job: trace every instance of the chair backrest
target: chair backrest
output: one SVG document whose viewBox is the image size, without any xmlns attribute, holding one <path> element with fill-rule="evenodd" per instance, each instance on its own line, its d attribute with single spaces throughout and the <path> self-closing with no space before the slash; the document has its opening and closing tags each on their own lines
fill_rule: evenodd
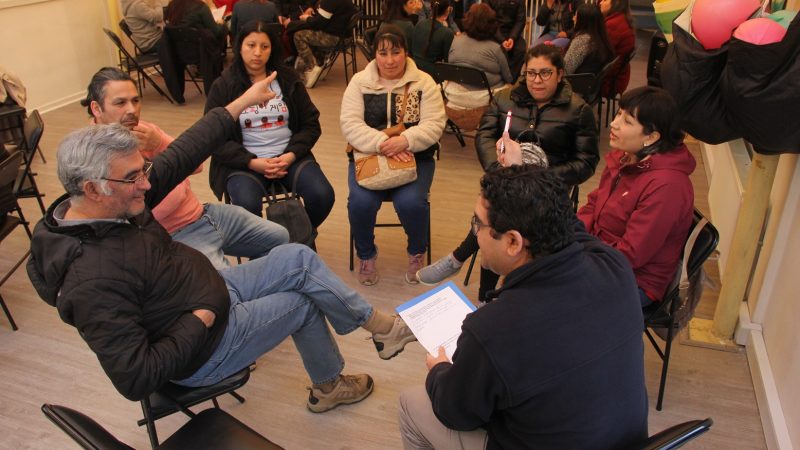
<svg viewBox="0 0 800 450">
<path fill-rule="evenodd" d="M 612 68 L 616 65 L 620 58 L 617 55 L 596 74 L 588 73 L 569 74 L 564 77 L 569 81 L 574 93 L 580 94 L 588 105 L 595 105 L 599 99 L 600 90 L 606 77 Z"/>
<path fill-rule="evenodd" d="M 482 71 L 474 68 L 447 63 L 441 62 L 435 62 L 436 80 L 438 84 L 444 81 L 450 81 L 469 86 L 487 89 L 489 94 L 490 102 L 494 102 L 494 99 L 491 87 L 485 73 Z"/>
<path fill-rule="evenodd" d="M 86 449 L 119 450 L 132 450 L 133 448 L 118 440 L 103 427 L 93 419 L 80 412 L 67 407 L 56 405 L 44 404 L 41 408 L 44 415 L 81 446 Z"/>
<path fill-rule="evenodd" d="M 661 86 L 660 75 L 660 66 L 666 54 L 668 46 L 668 43 L 663 34 L 658 32 L 652 36 L 648 55 L 647 71 L 646 72 L 648 85 L 660 87 Z"/>
<path fill-rule="evenodd" d="M 132 35 L 130 28 L 125 20 L 126 19 L 121 19 L 119 23 L 119 27 L 128 38 L 133 42 Z"/>
<path fill-rule="evenodd" d="M 7 213 L 17 209 L 17 200 L 14 194 L 14 185 L 18 176 L 20 166 L 23 160 L 23 153 L 19 151 L 15 151 L 0 161 L 0 221 Z"/>
<path fill-rule="evenodd" d="M 167 25 L 164 29 L 164 33 L 168 40 L 177 58 L 181 60 L 184 64 L 192 64 L 199 65 L 200 63 L 203 46 L 203 37 L 198 29 L 193 27 Z"/>
<path fill-rule="evenodd" d="M 28 116 L 25 121 L 24 127 L 24 131 L 26 146 L 26 158 L 29 163 L 39 145 L 44 129 L 44 124 L 41 116 L 38 110 L 33 110 Z"/>
<path fill-rule="evenodd" d="M 629 448 L 628 450 L 670 450 L 678 448 L 708 431 L 713 424 L 713 420 L 709 417 L 704 420 L 693 420 L 676 425 L 662 431 L 652 436 L 645 441 L 635 446 Z"/>
<path fill-rule="evenodd" d="M 682 264 L 685 259 L 686 261 L 688 280 L 693 279 L 709 256 L 714 252 L 719 241 L 719 231 L 708 221 L 700 231 L 688 255 L 684 251 L 674 278 L 667 288 L 662 301 L 655 303 L 649 307 L 644 309 L 646 323 L 663 325 L 669 322 L 670 314 L 672 314 L 683 306 L 679 295 Z M 686 239 L 704 217 L 696 208 L 693 215 L 692 225 Z"/>
<path fill-rule="evenodd" d="M 104 32 L 114 44 L 117 48 L 120 55 L 120 63 L 122 68 L 123 61 L 124 59 L 125 70 L 129 71 L 134 69 L 130 65 L 138 66 L 133 55 L 125 48 L 119 36 L 114 32 L 106 28 L 102 28 Z"/>
</svg>

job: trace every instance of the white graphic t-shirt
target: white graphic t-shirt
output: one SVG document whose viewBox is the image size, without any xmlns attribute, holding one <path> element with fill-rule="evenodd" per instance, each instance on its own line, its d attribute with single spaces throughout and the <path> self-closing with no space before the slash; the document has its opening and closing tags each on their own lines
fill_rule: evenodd
<svg viewBox="0 0 800 450">
<path fill-rule="evenodd" d="M 240 114 L 239 119 L 243 137 L 243 144 L 246 149 L 260 158 L 269 158 L 281 155 L 287 146 L 292 134 L 289 128 L 289 112 L 277 80 L 274 80 L 270 85 L 270 89 L 277 95 L 265 104 L 259 104 L 248 107 Z"/>
</svg>

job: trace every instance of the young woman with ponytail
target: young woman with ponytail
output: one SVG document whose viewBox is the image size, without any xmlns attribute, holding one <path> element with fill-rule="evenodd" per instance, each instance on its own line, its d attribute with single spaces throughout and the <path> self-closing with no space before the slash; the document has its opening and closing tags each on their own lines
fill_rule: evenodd
<svg viewBox="0 0 800 450">
<path fill-rule="evenodd" d="M 412 42 L 412 52 L 413 58 L 418 68 L 434 76 L 434 63 L 440 61 L 446 61 L 455 34 L 448 26 L 448 18 L 452 11 L 450 0 L 433 0 L 431 4 L 432 18 L 423 19 L 419 20 L 415 27 Z"/>
</svg>

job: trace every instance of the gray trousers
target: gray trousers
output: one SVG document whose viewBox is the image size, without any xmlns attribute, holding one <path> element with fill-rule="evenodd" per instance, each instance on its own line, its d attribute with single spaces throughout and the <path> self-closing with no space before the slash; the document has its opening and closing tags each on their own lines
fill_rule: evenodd
<svg viewBox="0 0 800 450">
<path fill-rule="evenodd" d="M 312 47 L 322 48 L 333 47 L 337 44 L 339 38 L 323 31 L 315 30 L 300 30 L 295 33 L 293 38 L 298 55 L 303 61 L 307 70 L 312 68 L 318 64 L 312 51 Z"/>
<path fill-rule="evenodd" d="M 487 442 L 487 431 L 481 428 L 470 431 L 457 431 L 448 428 L 439 421 L 433 412 L 431 402 L 424 386 L 420 386 L 402 392 L 399 399 L 400 407 L 399 420 L 400 432 L 405 450 L 425 449 L 448 450 L 482 450 L 486 448 Z"/>
</svg>

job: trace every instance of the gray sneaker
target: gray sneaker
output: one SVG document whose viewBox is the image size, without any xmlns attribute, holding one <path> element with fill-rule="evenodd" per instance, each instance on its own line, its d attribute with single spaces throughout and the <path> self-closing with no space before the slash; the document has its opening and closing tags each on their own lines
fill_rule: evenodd
<svg viewBox="0 0 800 450">
<path fill-rule="evenodd" d="M 372 335 L 372 339 L 380 358 L 386 360 L 390 359 L 402 351 L 407 343 L 416 341 L 416 338 L 409 328 L 399 316 L 396 316 L 392 327 L 387 333 L 376 333 Z"/>
<path fill-rule="evenodd" d="M 451 253 L 431 264 L 421 269 L 417 273 L 417 278 L 420 283 L 427 285 L 435 285 L 447 278 L 458 273 L 463 265 L 463 263 L 456 260 L 452 253 Z"/>
<path fill-rule="evenodd" d="M 312 387 L 308 388 L 310 392 L 307 404 L 308 409 L 313 412 L 318 413 L 324 412 L 343 404 L 350 404 L 359 402 L 368 396 L 373 390 L 374 383 L 371 377 L 366 374 L 360 374 L 358 375 L 340 375 L 331 391 L 326 393 L 316 387 Z"/>
</svg>

